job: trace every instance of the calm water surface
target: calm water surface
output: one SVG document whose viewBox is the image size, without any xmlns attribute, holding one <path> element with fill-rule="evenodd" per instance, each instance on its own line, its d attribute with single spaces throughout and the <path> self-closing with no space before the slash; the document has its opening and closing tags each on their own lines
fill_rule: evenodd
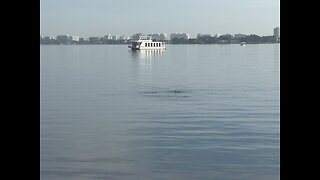
<svg viewBox="0 0 320 180">
<path fill-rule="evenodd" d="M 280 126 L 279 119 L 279 44 L 261 44 L 242 47 L 238 45 L 167 45 L 166 51 L 142 51 L 132 52 L 124 45 L 41 46 L 41 135 L 40 140 L 41 180 L 97 180 L 101 179 L 124 180 L 191 180 L 195 179 L 212 180 L 264 180 L 279 179 L 280 172 L 279 147 Z"/>
</svg>

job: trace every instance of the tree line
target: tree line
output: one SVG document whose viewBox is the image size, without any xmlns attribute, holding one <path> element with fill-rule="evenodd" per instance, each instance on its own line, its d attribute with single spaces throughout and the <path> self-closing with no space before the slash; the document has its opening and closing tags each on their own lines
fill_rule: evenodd
<svg viewBox="0 0 320 180">
<path fill-rule="evenodd" d="M 229 34 L 218 36 L 212 36 L 208 34 L 203 35 L 197 34 L 199 35 L 195 38 L 185 39 L 179 39 L 175 38 L 170 41 L 171 44 L 237 44 L 243 42 L 250 44 L 269 43 L 278 43 L 280 42 L 279 38 L 277 40 L 275 36 L 259 36 L 254 34 L 248 35 L 243 35 L 239 37 L 236 37 Z"/>
</svg>

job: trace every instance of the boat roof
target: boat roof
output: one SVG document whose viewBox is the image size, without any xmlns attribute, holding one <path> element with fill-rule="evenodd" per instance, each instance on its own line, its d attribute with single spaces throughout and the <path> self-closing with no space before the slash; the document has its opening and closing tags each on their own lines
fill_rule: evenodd
<svg viewBox="0 0 320 180">
<path fill-rule="evenodd" d="M 159 41 L 154 41 L 152 40 L 152 36 L 140 36 L 138 40 L 133 40 L 133 42 L 161 42 Z"/>
<path fill-rule="evenodd" d="M 152 40 L 152 37 L 150 36 L 141 36 L 140 35 L 139 40 Z"/>
</svg>

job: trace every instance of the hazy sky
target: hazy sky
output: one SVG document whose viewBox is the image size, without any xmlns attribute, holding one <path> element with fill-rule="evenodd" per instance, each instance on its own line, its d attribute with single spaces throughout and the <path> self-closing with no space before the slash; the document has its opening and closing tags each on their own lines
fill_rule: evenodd
<svg viewBox="0 0 320 180">
<path fill-rule="evenodd" d="M 83 37 L 96 36 L 102 36 L 106 34 L 131 35 L 138 32 L 147 33 L 157 32 L 169 34 L 175 32 L 182 32 L 189 33 L 193 38 L 197 33 L 222 34 L 229 33 L 233 34 L 238 33 L 263 35 L 273 35 L 273 28 L 279 26 L 280 22 L 280 0 L 41 0 L 40 19 L 40 29 L 42 35 L 55 36 L 61 34 L 78 35 Z"/>
</svg>

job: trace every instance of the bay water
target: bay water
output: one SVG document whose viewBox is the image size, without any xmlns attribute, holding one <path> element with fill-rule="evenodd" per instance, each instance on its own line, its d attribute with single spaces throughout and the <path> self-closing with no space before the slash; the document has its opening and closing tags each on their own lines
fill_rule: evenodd
<svg viewBox="0 0 320 180">
<path fill-rule="evenodd" d="M 40 175 L 42 180 L 88 180 L 101 179 L 124 180 L 189 180 L 193 179 L 244 180 L 261 180 L 280 179 L 280 106 L 279 92 L 280 44 L 250 44 L 243 46 L 234 44 L 230 45 L 168 45 L 165 51 L 131 51 L 124 45 L 40 45 L 40 92 L 40 117 Z"/>
</svg>

